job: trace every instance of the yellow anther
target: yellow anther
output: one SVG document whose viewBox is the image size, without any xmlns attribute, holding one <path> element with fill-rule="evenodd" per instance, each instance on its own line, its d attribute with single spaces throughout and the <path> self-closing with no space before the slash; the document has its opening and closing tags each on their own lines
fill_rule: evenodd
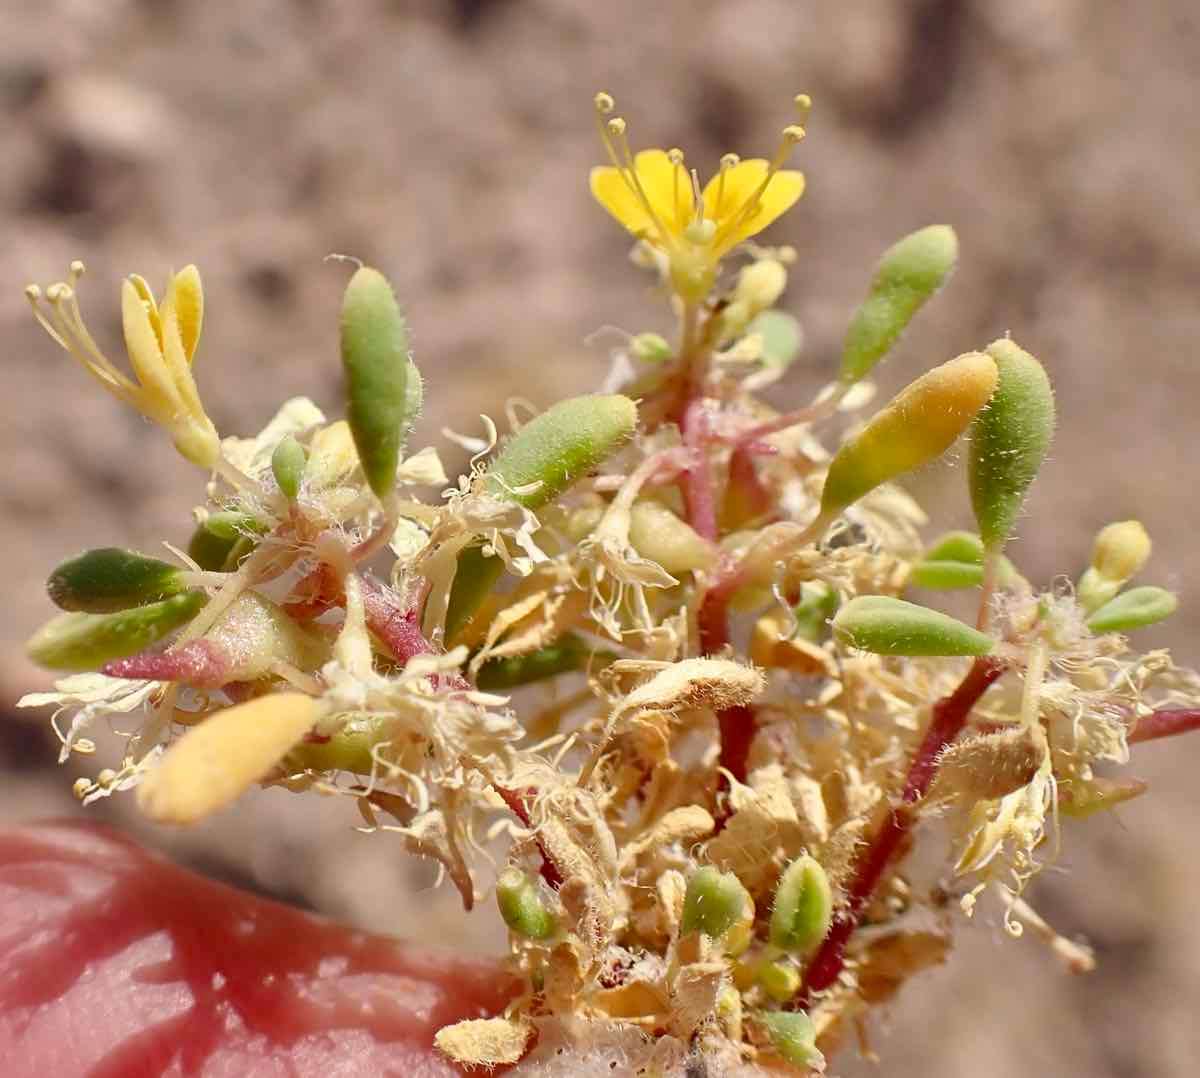
<svg viewBox="0 0 1200 1078">
<path fill-rule="evenodd" d="M 614 98 L 609 94 L 605 92 L 598 92 L 594 98 L 594 104 L 597 111 L 602 115 L 606 115 L 612 112 L 615 106 Z"/>
<path fill-rule="evenodd" d="M 96 779 L 96 784 L 105 789 L 110 786 L 117 776 L 116 771 L 110 768 L 105 768 L 100 771 Z"/>
<path fill-rule="evenodd" d="M 735 153 L 727 153 L 721 157 L 720 166 L 723 169 L 730 169 L 736 167 L 740 162 L 740 157 Z"/>
<path fill-rule="evenodd" d="M 79 800 L 82 800 L 90 791 L 92 787 L 91 781 L 85 777 L 81 777 L 74 781 L 72 788 L 73 795 Z"/>
<path fill-rule="evenodd" d="M 83 276 L 85 272 L 85 264 L 80 260 L 73 260 L 70 264 L 69 271 L 72 278 L 76 279 Z"/>
<path fill-rule="evenodd" d="M 804 127 L 798 124 L 792 124 L 784 128 L 783 133 L 784 142 L 790 145 L 794 145 L 798 143 L 807 135 Z"/>
<path fill-rule="evenodd" d="M 620 137 L 624 135 L 626 131 L 626 123 L 624 118 L 616 117 L 607 121 L 607 129 L 609 134 L 614 137 Z"/>
<path fill-rule="evenodd" d="M 35 304 L 42 298 L 42 290 L 37 284 L 30 284 L 24 289 L 24 293 L 28 301 Z"/>
<path fill-rule="evenodd" d="M 812 99 L 807 93 L 800 93 L 795 96 L 794 101 L 794 105 L 798 118 L 799 124 L 804 124 L 809 118 L 813 104 Z"/>
<path fill-rule="evenodd" d="M 672 164 L 678 167 L 683 167 L 685 159 L 684 152 L 679 148 L 671 148 L 667 153 L 668 158 Z"/>
</svg>

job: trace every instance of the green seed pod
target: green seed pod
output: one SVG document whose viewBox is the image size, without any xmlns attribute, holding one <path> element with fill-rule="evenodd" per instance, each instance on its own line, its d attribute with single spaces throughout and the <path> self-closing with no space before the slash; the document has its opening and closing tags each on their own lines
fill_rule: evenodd
<svg viewBox="0 0 1200 1078">
<path fill-rule="evenodd" d="M 762 988 L 769 997 L 778 1002 L 785 1002 L 793 998 L 801 987 L 802 979 L 796 967 L 788 963 L 779 961 L 769 961 L 759 966 L 755 974 L 756 983 Z"/>
<path fill-rule="evenodd" d="M 884 253 L 877 267 L 868 296 L 855 313 L 848 329 L 843 349 L 840 377 L 843 383 L 851 384 L 864 378 L 892 347 L 898 337 L 920 308 L 943 284 L 954 266 L 957 256 L 957 239 L 953 229 L 945 225 L 932 225 L 906 236 Z"/>
<path fill-rule="evenodd" d="M 1128 590 L 1105 604 L 1088 618 L 1086 623 L 1089 630 L 1095 633 L 1124 632 L 1156 624 L 1173 614 L 1179 605 L 1175 594 L 1163 588 L 1155 586 L 1140 586 Z"/>
<path fill-rule="evenodd" d="M 74 612 L 108 613 L 159 601 L 185 590 L 180 577 L 183 570 L 178 566 L 118 548 L 102 548 L 89 551 L 58 566 L 48 579 L 47 588 L 51 599 L 61 609 Z"/>
<path fill-rule="evenodd" d="M 109 614 L 71 613 L 60 615 L 43 626 L 29 641 L 26 648 L 28 656 L 40 665 L 56 670 L 71 671 L 95 670 L 107 662 L 135 654 L 151 646 L 192 619 L 208 600 L 204 591 L 191 591 L 151 604 Z"/>
<path fill-rule="evenodd" d="M 787 367 L 799 356 L 803 343 L 802 327 L 796 318 L 782 311 L 768 310 L 758 315 L 747 328 L 747 334 L 756 334 L 762 339 L 762 360 L 766 367 L 778 369 Z"/>
<path fill-rule="evenodd" d="M 527 938 L 535 940 L 545 940 L 553 936 L 557 930 L 556 919 L 543 903 L 538 893 L 537 885 L 518 869 L 510 868 L 501 873 L 496 885 L 496 898 L 502 918 L 511 930 Z"/>
<path fill-rule="evenodd" d="M 832 920 L 833 900 L 829 879 L 823 867 L 810 855 L 801 855 L 784 871 L 777 886 L 770 924 L 769 938 L 772 945 L 783 950 L 806 954 L 815 948 L 826 937 Z"/>
<path fill-rule="evenodd" d="M 292 435 L 286 435 L 276 446 L 272 454 L 271 463 L 272 472 L 280 490 L 289 501 L 294 500 L 298 495 L 303 478 L 307 461 L 304 448 Z"/>
<path fill-rule="evenodd" d="M 796 624 L 796 635 L 815 644 L 827 636 L 830 619 L 835 615 L 840 604 L 840 597 L 837 591 L 825 583 L 812 581 L 802 584 L 800 601 L 792 609 Z"/>
<path fill-rule="evenodd" d="M 476 677 L 476 686 L 483 691 L 504 691 L 581 669 L 593 655 L 593 649 L 581 638 L 573 633 L 566 633 L 553 643 L 529 654 L 489 660 L 481 666 Z"/>
<path fill-rule="evenodd" d="M 824 1057 L 816 1046 L 816 1030 L 809 1016 L 804 1011 L 776 1011 L 761 1014 L 757 1017 L 767 1031 L 774 1049 L 783 1059 L 798 1066 L 819 1069 L 824 1066 Z"/>
<path fill-rule="evenodd" d="M 202 570 L 216 572 L 223 571 L 229 563 L 231 554 L 239 543 L 240 537 L 221 537 L 214 535 L 202 524 L 194 532 L 187 548 L 187 554 Z"/>
<path fill-rule="evenodd" d="M 747 890 L 733 873 L 723 873 L 710 865 L 697 870 L 690 879 L 686 888 L 681 925 L 681 933 L 701 932 L 715 940 L 721 940 L 731 931 L 754 919 L 754 903 Z"/>
<path fill-rule="evenodd" d="M 884 596 L 860 596 L 843 605 L 833 622 L 834 633 L 845 645 L 877 654 L 897 656 L 978 656 L 988 654 L 995 647 L 992 638 L 946 614 L 896 598 Z"/>
<path fill-rule="evenodd" d="M 1053 391 L 1042 364 L 1011 341 L 1003 338 L 988 346 L 987 352 L 995 361 L 999 374 L 997 389 L 988 406 L 976 418 L 972 428 L 969 467 L 969 482 L 973 508 L 985 548 L 1000 550 L 1009 537 L 1028 490 L 1041 467 L 1053 435 L 1055 420 Z"/>
<path fill-rule="evenodd" d="M 640 555 L 658 564 L 669 573 L 676 575 L 692 571 L 709 569 L 715 557 L 715 548 L 689 525 L 660 502 L 642 501 L 635 504 L 631 510 L 629 536 L 630 543 Z"/>
<path fill-rule="evenodd" d="M 357 270 L 346 287 L 341 314 L 341 352 L 347 388 L 347 418 L 367 482 L 378 497 L 383 498 L 393 489 L 403 441 L 409 422 L 409 350 L 407 326 L 388 281 L 378 270 L 364 266 Z"/>
<path fill-rule="evenodd" d="M 569 399 L 556 404 L 527 423 L 500 450 L 490 472 L 492 490 L 527 508 L 536 509 L 544 505 L 594 468 L 633 436 L 637 421 L 637 405 L 623 395 L 588 395 Z"/>
<path fill-rule="evenodd" d="M 236 511 L 216 511 L 208 514 L 204 522 L 204 528 L 219 539 L 234 542 L 249 535 L 263 535 L 268 529 L 268 524 L 247 513 Z"/>
<path fill-rule="evenodd" d="M 969 352 L 933 369 L 909 385 L 867 423 L 860 433 L 842 445 L 831 463 L 822 494 L 822 515 L 830 516 L 848 506 L 879 485 L 938 457 L 952 444 L 991 397 L 997 382 L 996 363 L 987 355 Z"/>
</svg>

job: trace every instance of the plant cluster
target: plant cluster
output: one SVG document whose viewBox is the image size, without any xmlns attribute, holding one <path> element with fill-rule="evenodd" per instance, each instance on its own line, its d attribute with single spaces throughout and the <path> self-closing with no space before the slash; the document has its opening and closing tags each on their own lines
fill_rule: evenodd
<svg viewBox="0 0 1200 1078">
<path fill-rule="evenodd" d="M 609 162 L 590 174 L 594 197 L 635 239 L 634 262 L 654 275 L 679 325 L 675 337 L 623 333 L 604 392 L 562 401 L 537 414 L 513 401 L 503 435 L 487 420 L 466 473 L 451 482 L 435 449 L 410 447 L 426 386 L 409 350 L 407 323 L 383 274 L 359 265 L 346 286 L 340 325 L 346 418 L 330 420 L 307 398 L 288 400 L 255 438 L 219 436 L 192 375 L 204 304 L 195 267 L 171 275 L 161 302 L 137 275 L 122 283 L 121 312 L 131 375 L 104 356 L 78 308 L 79 262 L 64 282 L 27 291 L 37 319 L 105 389 L 166 429 L 179 452 L 210 476 L 190 543 L 162 558 L 108 547 L 88 551 L 52 572 L 48 593 L 62 611 L 29 642 L 30 655 L 66 676 L 23 705 L 53 705 L 63 756 L 94 753 L 97 726 L 124 731 L 121 763 L 75 785 L 84 804 L 131 787 L 151 820 L 191 824 L 262 784 L 353 797 L 368 829 L 392 833 L 416 854 L 437 859 L 467 909 L 491 892 L 510 931 L 509 966 L 521 985 L 505 1014 L 442 1029 L 437 1047 L 464 1065 L 553 1059 L 563 1048 L 643 1074 L 726 1073 L 759 1059 L 810 1073 L 912 974 L 945 960 L 955 916 L 994 892 L 1012 935 L 1029 928 L 1075 971 L 1092 967 L 1089 949 L 1057 934 L 1022 897 L 1028 881 L 1057 855 L 1066 820 L 1105 811 L 1146 789 L 1121 773 L 1133 743 L 1194 728 L 1200 680 L 1161 651 L 1137 652 L 1127 634 L 1169 616 L 1177 600 L 1162 587 L 1129 584 L 1150 557 L 1150 538 L 1136 520 L 1106 526 L 1081 571 L 1045 590 L 1028 581 L 1006 546 L 1052 438 L 1056 405 L 1043 364 L 1007 337 L 930 369 L 867 419 L 872 372 L 954 268 L 958 241 L 947 225 L 923 227 L 886 250 L 848 327 L 838 372 L 809 405 L 779 412 L 760 398 L 802 351 L 800 324 L 778 306 L 795 253 L 753 239 L 801 197 L 805 179 L 785 164 L 804 133 L 807 97 L 772 160 L 726 157 L 703 189 L 679 149 L 632 152 L 610 96 L 599 94 L 595 113 Z M 924 541 L 925 513 L 895 481 L 963 440 L 976 529 Z M 927 605 L 931 591 L 976 590 L 978 615 L 971 625 Z M 934 819 L 950 852 L 932 874 L 909 855 Z"/>
</svg>

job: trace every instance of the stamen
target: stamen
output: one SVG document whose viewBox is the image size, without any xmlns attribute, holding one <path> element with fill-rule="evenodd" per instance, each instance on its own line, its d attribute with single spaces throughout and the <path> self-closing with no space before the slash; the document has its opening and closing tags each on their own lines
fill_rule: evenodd
<svg viewBox="0 0 1200 1078">
<path fill-rule="evenodd" d="M 725 183 L 726 173 L 740 163 L 739 155 L 732 153 L 727 153 L 721 157 L 718 184 L 718 188 L 714 218 L 720 220 L 724 203 L 725 193 Z"/>
<path fill-rule="evenodd" d="M 795 96 L 794 101 L 794 105 L 797 115 L 799 124 L 803 125 L 807 122 L 810 115 L 813 103 L 811 97 L 805 93 L 800 93 Z"/>
<path fill-rule="evenodd" d="M 660 241 L 664 246 L 669 244 L 671 233 L 664 226 L 645 191 L 637 172 L 636 163 L 626 135 L 626 123 L 623 118 L 617 117 L 607 121 L 606 126 L 609 137 L 613 140 L 625 164 L 622 173 L 635 196 L 659 233 Z"/>
<path fill-rule="evenodd" d="M 668 151 L 668 159 L 674 167 L 673 176 L 673 202 L 674 224 L 676 228 L 682 227 L 680 196 L 680 176 L 683 175 L 686 181 L 685 159 L 683 151 L 678 148 L 673 148 Z"/>
<path fill-rule="evenodd" d="M 721 227 L 716 238 L 718 244 L 739 228 L 758 211 L 761 198 L 773 178 L 786 162 L 792 150 L 807 135 L 804 127 L 799 124 L 791 124 L 784 128 L 781 135 L 781 143 L 770 163 L 765 177 L 755 190 L 742 205 Z M 799 97 L 796 102 L 799 108 Z"/>
<path fill-rule="evenodd" d="M 606 116 L 612 113 L 615 107 L 615 100 L 611 95 L 605 92 L 598 92 L 594 98 L 594 105 L 598 113 L 602 116 Z"/>
</svg>

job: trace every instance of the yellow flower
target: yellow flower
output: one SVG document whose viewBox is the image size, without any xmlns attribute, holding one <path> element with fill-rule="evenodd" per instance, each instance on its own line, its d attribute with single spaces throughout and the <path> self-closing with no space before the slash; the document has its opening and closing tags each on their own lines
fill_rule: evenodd
<svg viewBox="0 0 1200 1078">
<path fill-rule="evenodd" d="M 734 153 L 723 156 L 719 171 L 700 192 L 697 174 L 686 169 L 682 150 L 649 149 L 632 154 L 625 135 L 625 120 L 611 116 L 614 106 L 612 97 L 601 92 L 595 100 L 601 136 L 612 165 L 592 168 L 590 179 L 591 192 L 604 208 L 634 235 L 666 256 L 672 284 L 686 300 L 699 300 L 712 288 L 718 262 L 739 244 L 763 230 L 798 201 L 804 189 L 804 174 L 781 168 L 794 145 L 805 135 L 799 123 L 784 129 L 782 143 L 774 158 L 740 160 Z M 803 94 L 795 102 L 803 116 L 811 103 Z"/>
<path fill-rule="evenodd" d="M 85 325 L 78 306 L 76 285 L 84 270 L 83 262 L 72 262 L 67 281 L 53 284 L 43 291 L 34 284 L 25 290 L 35 316 L 53 339 L 83 365 L 115 398 L 126 402 L 167 430 L 182 456 L 204 468 L 213 468 L 220 456 L 219 437 L 201 402 L 191 368 L 204 314 L 200 275 L 192 264 L 172 276 L 161 305 L 157 304 L 145 279 L 133 274 L 122 283 L 122 320 L 126 347 L 136 380 L 123 373 L 103 354 Z"/>
</svg>

